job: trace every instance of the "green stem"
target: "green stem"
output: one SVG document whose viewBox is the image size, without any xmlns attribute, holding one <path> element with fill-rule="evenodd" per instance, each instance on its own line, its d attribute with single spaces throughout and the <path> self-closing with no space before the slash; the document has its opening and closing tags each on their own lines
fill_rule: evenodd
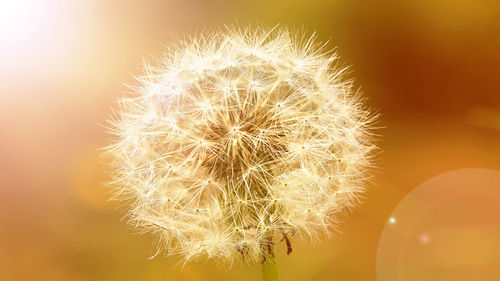
<svg viewBox="0 0 500 281">
<path fill-rule="evenodd" d="M 277 281 L 279 280 L 278 276 L 278 272 L 277 268 L 276 261 L 274 258 L 269 255 L 266 260 L 262 265 L 262 271 L 263 281 Z"/>
</svg>

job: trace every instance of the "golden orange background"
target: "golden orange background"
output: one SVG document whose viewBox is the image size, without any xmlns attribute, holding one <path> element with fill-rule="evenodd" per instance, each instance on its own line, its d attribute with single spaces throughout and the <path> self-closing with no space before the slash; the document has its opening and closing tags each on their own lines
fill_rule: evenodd
<svg viewBox="0 0 500 281">
<path fill-rule="evenodd" d="M 317 246 L 307 242 L 295 242 L 293 255 L 279 257 L 279 268 L 282 280 L 375 280 L 377 248 L 380 235 L 393 209 L 418 184 L 438 174 L 455 169 L 472 167 L 500 169 L 500 2 L 495 0 L 475 1 L 453 0 L 431 1 L 354 1 L 350 0 L 314 1 L 157 0 L 125 1 L 3 0 L 0 6 L 0 280 L 260 280 L 259 265 L 241 266 L 229 271 L 218 269 L 213 261 L 191 263 L 182 268 L 176 258 L 146 259 L 155 253 L 152 237 L 135 235 L 121 218 L 123 214 L 114 203 L 109 203 L 102 182 L 107 179 L 107 167 L 102 163 L 99 148 L 106 144 L 108 136 L 103 127 L 116 100 L 126 88 L 122 83 L 131 83 L 145 57 L 157 54 L 174 36 L 227 23 L 277 25 L 300 28 L 318 32 L 319 40 L 330 40 L 346 64 L 351 65 L 351 75 L 367 97 L 367 105 L 381 113 L 378 165 L 362 206 L 341 226 L 341 232 Z M 493 212 L 490 219 L 499 218 L 499 212 Z"/>
</svg>

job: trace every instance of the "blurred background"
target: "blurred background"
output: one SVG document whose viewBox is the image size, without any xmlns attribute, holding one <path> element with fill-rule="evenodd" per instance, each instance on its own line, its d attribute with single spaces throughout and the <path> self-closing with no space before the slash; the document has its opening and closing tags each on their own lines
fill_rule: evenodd
<svg viewBox="0 0 500 281">
<path fill-rule="evenodd" d="M 227 23 L 277 25 L 317 31 L 321 41 L 330 40 L 330 47 L 335 47 L 367 99 L 366 104 L 381 113 L 378 165 L 362 205 L 341 225 L 341 232 L 319 244 L 296 241 L 293 254 L 286 256 L 283 248 L 278 262 L 282 280 L 376 280 L 379 243 L 384 228 L 403 219 L 390 217 L 397 205 L 421 183 L 440 174 L 462 168 L 500 169 L 500 2 L 495 0 L 352 1 L 348 0 L 273 1 L 199 0 L 152 0 L 132 1 L 104 0 L 0 0 L 0 280 L 260 280 L 260 265 L 241 266 L 229 271 L 219 268 L 212 261 L 191 263 L 182 268 L 177 259 L 160 257 L 148 260 L 155 252 L 153 240 L 147 235 L 137 236 L 121 219 L 123 214 L 115 203 L 110 203 L 103 183 L 108 177 L 98 149 L 106 144 L 108 137 L 103 127 L 117 99 L 127 89 L 122 83 L 131 83 L 145 57 L 158 54 L 173 36 Z M 428 253 L 417 252 L 423 260 L 432 255 L 435 280 L 481 280 L 470 276 L 487 276 L 499 281 L 500 252 L 488 251 L 477 252 L 476 243 L 483 240 L 481 249 L 499 249 L 500 209 L 500 204 L 489 204 L 484 219 L 478 221 L 472 216 L 463 216 L 467 209 L 482 210 L 481 200 L 470 203 L 443 205 L 449 217 L 431 225 L 445 227 L 446 247 L 435 247 Z M 493 186 L 483 198 L 499 198 L 498 176 L 488 174 L 486 182 Z M 480 274 L 440 277 L 440 268 L 457 269 Z M 421 244 L 438 243 L 425 233 L 418 237 Z M 446 187 L 463 181 L 459 176 L 442 182 Z M 431 280 L 402 275 L 399 280 Z M 462 228 L 446 228 L 449 222 L 458 223 Z M 420 200 L 421 208 L 428 210 L 428 201 Z M 390 280 L 379 274 L 380 281 Z"/>
</svg>

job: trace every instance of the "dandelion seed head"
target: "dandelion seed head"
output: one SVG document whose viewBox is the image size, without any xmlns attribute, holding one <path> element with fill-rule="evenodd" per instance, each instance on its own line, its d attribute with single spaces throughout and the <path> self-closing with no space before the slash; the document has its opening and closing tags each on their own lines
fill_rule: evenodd
<svg viewBox="0 0 500 281">
<path fill-rule="evenodd" d="M 185 40 L 170 48 L 155 63 L 147 65 L 132 94 L 120 100 L 116 118 L 110 123 L 114 140 L 107 150 L 113 155 L 115 170 L 112 183 L 118 198 L 128 203 L 130 223 L 139 229 L 156 233 L 167 255 L 181 255 L 187 260 L 203 257 L 216 257 L 231 261 L 241 256 L 248 261 L 255 261 L 273 251 L 283 239 L 316 238 L 336 225 L 338 216 L 358 203 L 374 146 L 369 132 L 372 116 L 364 109 L 353 88 L 352 83 L 344 78 L 345 69 L 337 67 L 338 57 L 310 38 L 298 37 L 286 29 L 245 29 L 230 27 Z"/>
</svg>

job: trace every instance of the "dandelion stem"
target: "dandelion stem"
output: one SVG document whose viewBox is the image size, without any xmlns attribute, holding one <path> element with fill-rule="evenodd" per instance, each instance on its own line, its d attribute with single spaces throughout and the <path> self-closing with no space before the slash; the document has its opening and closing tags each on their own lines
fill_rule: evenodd
<svg viewBox="0 0 500 281">
<path fill-rule="evenodd" d="M 262 263 L 262 271 L 263 281 L 277 281 L 279 280 L 277 266 L 275 258 L 269 255 L 266 260 L 266 261 Z"/>
</svg>

